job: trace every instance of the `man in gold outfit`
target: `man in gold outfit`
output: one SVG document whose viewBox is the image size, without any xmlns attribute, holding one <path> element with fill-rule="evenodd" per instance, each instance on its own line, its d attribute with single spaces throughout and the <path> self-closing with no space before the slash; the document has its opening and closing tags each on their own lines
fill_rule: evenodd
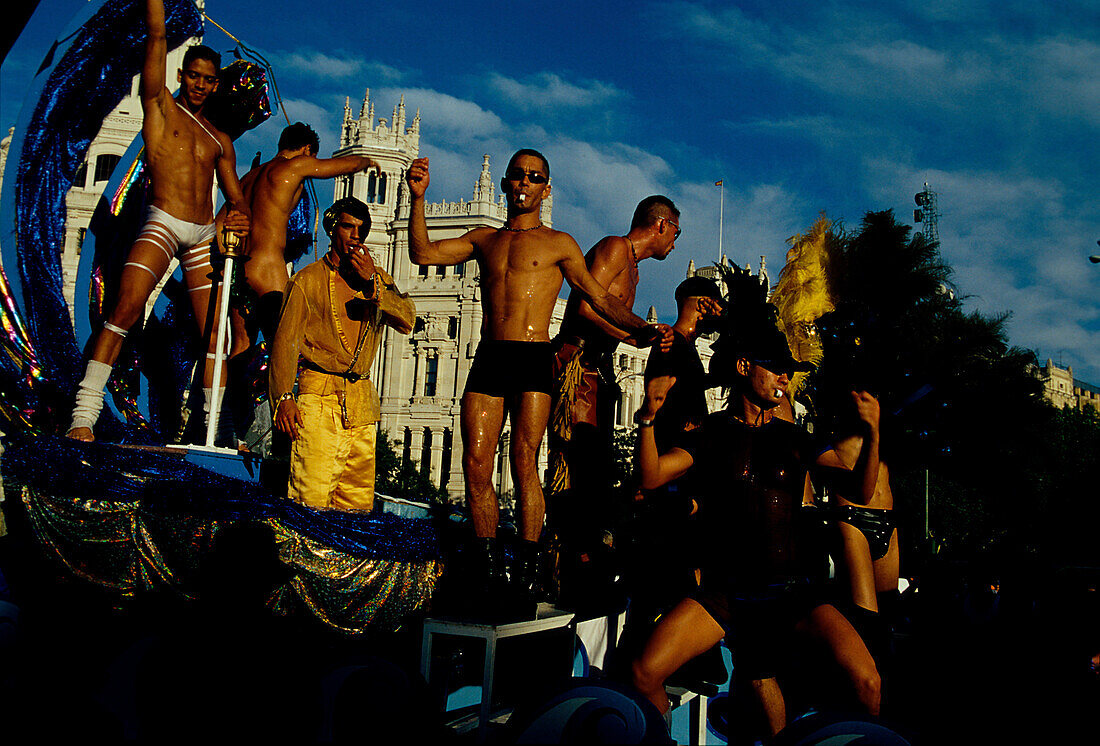
<svg viewBox="0 0 1100 746">
<path fill-rule="evenodd" d="M 368 376 L 387 325 L 406 335 L 412 331 L 416 308 L 411 300 L 397 289 L 391 276 L 375 265 L 364 243 L 372 221 L 366 204 L 352 197 L 339 200 L 324 213 L 324 227 L 331 240 L 330 251 L 320 260 L 304 268 L 290 280 L 271 354 L 269 380 L 276 428 L 292 439 L 289 498 L 313 507 L 368 510 L 373 506 L 377 425 L 380 414 L 379 396 Z M 303 360 L 299 377 L 299 354 Z"/>
</svg>

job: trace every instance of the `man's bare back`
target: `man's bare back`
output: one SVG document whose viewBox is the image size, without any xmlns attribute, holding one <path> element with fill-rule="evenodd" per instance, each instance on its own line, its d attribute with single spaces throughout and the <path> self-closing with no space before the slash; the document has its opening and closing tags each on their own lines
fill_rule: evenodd
<svg viewBox="0 0 1100 746">
<path fill-rule="evenodd" d="M 241 181 L 245 200 L 251 209 L 252 223 L 247 244 L 247 254 L 250 260 L 245 267 L 247 280 L 257 294 L 262 296 L 269 292 L 283 292 L 288 279 L 285 252 L 287 240 L 286 233 L 290 215 L 297 205 L 302 194 L 304 181 L 308 178 L 327 178 L 379 167 L 371 158 L 357 156 L 347 156 L 331 159 L 316 158 L 316 145 L 299 145 L 295 147 L 281 148 L 275 158 L 251 170 Z M 299 123 L 284 130 L 284 139 L 288 130 L 299 126 L 312 134 L 312 130 Z"/>
</svg>

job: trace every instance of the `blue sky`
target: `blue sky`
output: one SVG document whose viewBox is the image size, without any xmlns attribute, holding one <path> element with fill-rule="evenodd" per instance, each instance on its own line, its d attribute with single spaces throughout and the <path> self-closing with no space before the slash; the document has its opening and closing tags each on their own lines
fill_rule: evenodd
<svg viewBox="0 0 1100 746">
<path fill-rule="evenodd" d="M 411 112 L 422 109 L 422 150 L 433 162 L 432 200 L 469 198 L 484 154 L 491 154 L 495 177 L 514 148 L 533 145 L 549 155 L 554 175 L 554 227 L 572 233 L 584 249 L 608 233 L 624 233 L 635 202 L 652 192 L 671 195 L 683 212 L 684 233 L 669 261 L 644 263 L 637 310 L 655 305 L 664 321 L 674 314 L 671 295 L 691 257 L 699 264 L 715 260 L 718 235 L 718 178 L 725 181 L 724 247 L 741 264 L 765 254 L 773 280 L 782 264 L 786 238 L 807 228 L 820 212 L 854 227 L 866 210 L 893 209 L 902 222 L 912 221 L 913 197 L 926 180 L 939 193 L 941 246 L 969 307 L 988 313 L 1012 312 L 1011 340 L 1074 367 L 1077 377 L 1100 384 L 1100 266 L 1087 263 L 1100 237 L 1100 3 L 1071 1 L 1047 9 L 1035 3 L 929 0 L 922 2 L 561 2 L 537 6 L 506 3 L 308 3 L 208 0 L 208 15 L 272 61 L 289 116 L 314 124 L 328 153 L 335 145 L 345 96 L 357 106 L 369 86 L 379 116 L 387 117 L 402 91 Z M 83 3 L 79 0 L 45 0 L 0 70 L 0 127 L 14 125 L 27 81 L 57 30 Z M 270 157 L 282 122 L 274 118 L 237 144 L 242 173 L 258 148 Z M 206 41 L 223 51 L 233 43 L 210 25 Z"/>
</svg>

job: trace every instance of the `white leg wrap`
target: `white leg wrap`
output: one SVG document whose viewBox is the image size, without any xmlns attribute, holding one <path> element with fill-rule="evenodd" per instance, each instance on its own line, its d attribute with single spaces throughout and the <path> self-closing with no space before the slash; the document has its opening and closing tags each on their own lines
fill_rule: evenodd
<svg viewBox="0 0 1100 746">
<path fill-rule="evenodd" d="M 79 385 L 74 408 L 70 430 L 81 427 L 93 428 L 101 412 L 104 402 L 105 388 L 113 367 L 97 360 L 89 360 L 86 370 L 86 375 Z"/>
</svg>

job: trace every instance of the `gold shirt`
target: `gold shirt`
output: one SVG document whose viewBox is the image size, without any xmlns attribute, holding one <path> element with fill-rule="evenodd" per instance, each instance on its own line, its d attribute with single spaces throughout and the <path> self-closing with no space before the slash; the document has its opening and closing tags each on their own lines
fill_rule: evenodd
<svg viewBox="0 0 1100 746">
<path fill-rule="evenodd" d="M 295 274 L 288 284 L 278 327 L 270 355 L 269 386 L 270 401 L 275 408 L 283 395 L 292 391 L 297 377 L 299 393 L 335 394 L 341 397 L 346 428 L 380 420 L 380 399 L 368 374 L 381 343 L 383 326 L 388 325 L 398 330 L 411 330 L 415 319 L 415 304 L 398 290 L 392 278 L 380 269 L 375 276 L 373 297 L 356 290 L 353 300 L 361 300 L 365 305 L 361 345 L 354 321 L 348 330 L 336 306 L 336 283 L 341 281 L 329 254 Z M 298 377 L 298 355 L 327 374 L 304 367 Z M 353 382 L 340 375 L 349 370 L 363 377 Z M 355 354 L 357 346 L 361 349 L 356 359 Z"/>
</svg>

